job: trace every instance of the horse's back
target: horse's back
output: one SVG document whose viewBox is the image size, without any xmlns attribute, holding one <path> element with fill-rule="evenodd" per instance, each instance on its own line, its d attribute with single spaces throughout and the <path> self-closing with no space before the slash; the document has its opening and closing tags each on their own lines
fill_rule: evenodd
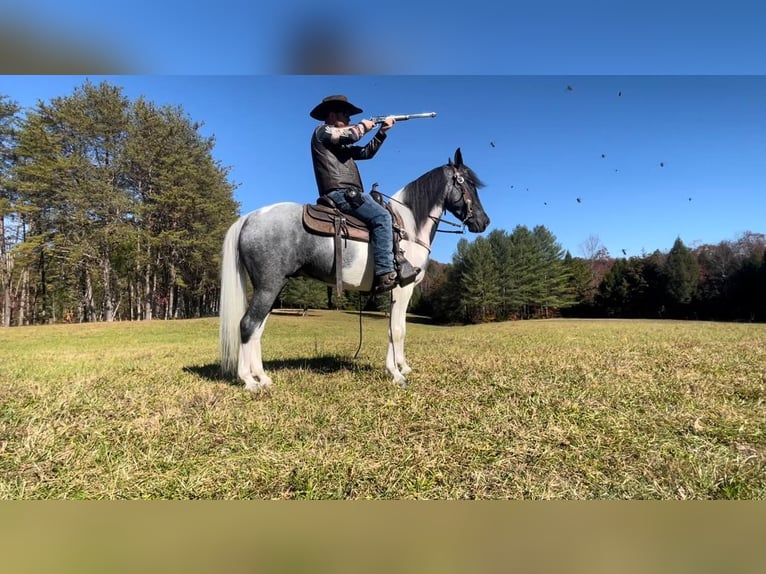
<svg viewBox="0 0 766 574">
<path fill-rule="evenodd" d="M 293 214 L 302 212 L 302 204 L 294 202 L 279 202 L 273 204 L 262 206 L 242 216 L 248 220 L 252 219 L 259 220 L 271 219 L 278 220 L 282 218 L 289 217 Z"/>
<path fill-rule="evenodd" d="M 262 207 L 244 215 L 239 241 L 240 256 L 252 275 L 273 274 L 283 276 L 290 276 L 308 268 L 314 268 L 323 276 L 330 272 L 333 264 L 332 238 L 322 237 L 309 234 L 302 225 L 303 204 L 292 202 L 281 202 Z"/>
</svg>

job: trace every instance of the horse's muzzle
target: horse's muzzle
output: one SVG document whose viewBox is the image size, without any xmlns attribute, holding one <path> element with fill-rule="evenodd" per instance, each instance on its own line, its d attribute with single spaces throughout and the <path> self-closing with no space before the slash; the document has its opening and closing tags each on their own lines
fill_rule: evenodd
<svg viewBox="0 0 766 574">
<path fill-rule="evenodd" d="M 478 214 L 475 212 L 463 223 L 465 223 L 469 231 L 473 233 L 480 233 L 484 231 L 488 226 L 490 222 L 489 218 L 486 214 L 482 213 Z"/>
</svg>

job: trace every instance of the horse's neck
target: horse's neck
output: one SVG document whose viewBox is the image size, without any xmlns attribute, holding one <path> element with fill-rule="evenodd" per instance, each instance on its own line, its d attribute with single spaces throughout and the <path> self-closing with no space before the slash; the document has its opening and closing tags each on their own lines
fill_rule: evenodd
<svg viewBox="0 0 766 574">
<path fill-rule="evenodd" d="M 414 247 L 412 256 L 417 258 L 418 261 L 411 259 L 408 253 L 408 259 L 412 264 L 418 266 L 424 264 L 428 258 L 430 251 L 430 247 L 434 237 L 438 223 L 444 212 L 444 207 L 440 204 L 432 207 L 429 217 L 420 229 L 416 229 L 416 223 L 412 212 L 408 206 L 401 202 L 403 190 L 401 189 L 391 196 L 391 203 L 392 207 L 399 215 L 402 219 L 403 225 L 408 235 L 418 240 L 415 244 L 421 243 L 427 245 L 429 250 Z M 422 251 L 422 262 L 420 256 Z M 417 257 L 414 252 L 418 252 Z"/>
</svg>

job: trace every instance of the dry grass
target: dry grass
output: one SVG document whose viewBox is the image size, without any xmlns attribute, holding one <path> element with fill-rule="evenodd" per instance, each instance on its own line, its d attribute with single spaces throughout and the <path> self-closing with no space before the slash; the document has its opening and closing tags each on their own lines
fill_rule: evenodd
<svg viewBox="0 0 766 574">
<path fill-rule="evenodd" d="M 766 325 L 632 321 L 550 320 L 442 328 L 412 321 L 408 325 L 408 359 L 414 370 L 407 390 L 390 383 L 384 370 L 386 319 L 365 316 L 363 348 L 356 363 L 350 362 L 358 343 L 358 317 L 340 312 L 311 312 L 307 317 L 273 316 L 264 336 L 264 359 L 276 386 L 257 397 L 217 375 L 217 319 L 162 322 L 33 327 L 0 330 L 0 499 L 358 499 L 417 498 L 440 499 L 766 499 Z"/>
</svg>

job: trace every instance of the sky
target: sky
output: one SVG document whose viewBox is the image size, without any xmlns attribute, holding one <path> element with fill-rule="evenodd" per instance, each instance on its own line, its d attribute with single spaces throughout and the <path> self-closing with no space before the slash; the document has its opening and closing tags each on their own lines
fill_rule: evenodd
<svg viewBox="0 0 766 574">
<path fill-rule="evenodd" d="M 200 1 L 191 4 L 177 0 L 135 0 L 123 5 L 94 0 L 29 0 L 14 2 L 0 0 L 0 47 L 5 37 L 25 46 L 24 50 L 0 50 L 0 61 L 7 68 L 23 61 L 28 69 L 39 69 L 35 62 L 46 59 L 64 69 L 66 54 L 113 73 L 186 74 L 251 74 L 298 73 L 317 68 L 334 68 L 334 73 L 477 74 L 766 74 L 765 3 L 752 0 L 479 0 L 457 4 L 395 0 L 370 4 L 354 0 Z M 28 50 L 29 43 L 39 43 L 40 51 Z"/>
<path fill-rule="evenodd" d="M 278 201 L 310 202 L 317 196 L 308 143 L 316 123 L 308 113 L 326 95 L 342 93 L 365 112 L 354 119 L 376 115 L 436 112 L 437 117 L 398 122 L 375 158 L 358 163 L 367 190 L 377 181 L 382 192 L 390 194 L 429 170 L 443 164 L 460 148 L 465 162 L 487 183 L 479 194 L 492 223 L 484 234 L 498 228 L 510 233 L 518 225 L 544 225 L 573 256 L 587 256 L 586 244 L 596 237 L 613 257 L 639 256 L 658 250 L 667 252 L 679 236 L 688 247 L 734 239 L 746 231 L 766 233 L 766 76 L 416 76 L 412 75 L 346 76 L 271 75 L 267 76 L 12 76 L 0 76 L 0 93 L 27 107 L 70 94 L 87 80 L 120 86 L 130 100 L 143 96 L 159 105 L 179 105 L 191 120 L 202 122 L 201 134 L 215 137 L 214 159 L 231 168 L 230 181 L 238 185 L 234 195 L 244 213 Z M 436 236 L 432 257 L 439 262 L 451 262 L 459 238 L 474 239 L 474 234 L 442 234 Z"/>
</svg>

